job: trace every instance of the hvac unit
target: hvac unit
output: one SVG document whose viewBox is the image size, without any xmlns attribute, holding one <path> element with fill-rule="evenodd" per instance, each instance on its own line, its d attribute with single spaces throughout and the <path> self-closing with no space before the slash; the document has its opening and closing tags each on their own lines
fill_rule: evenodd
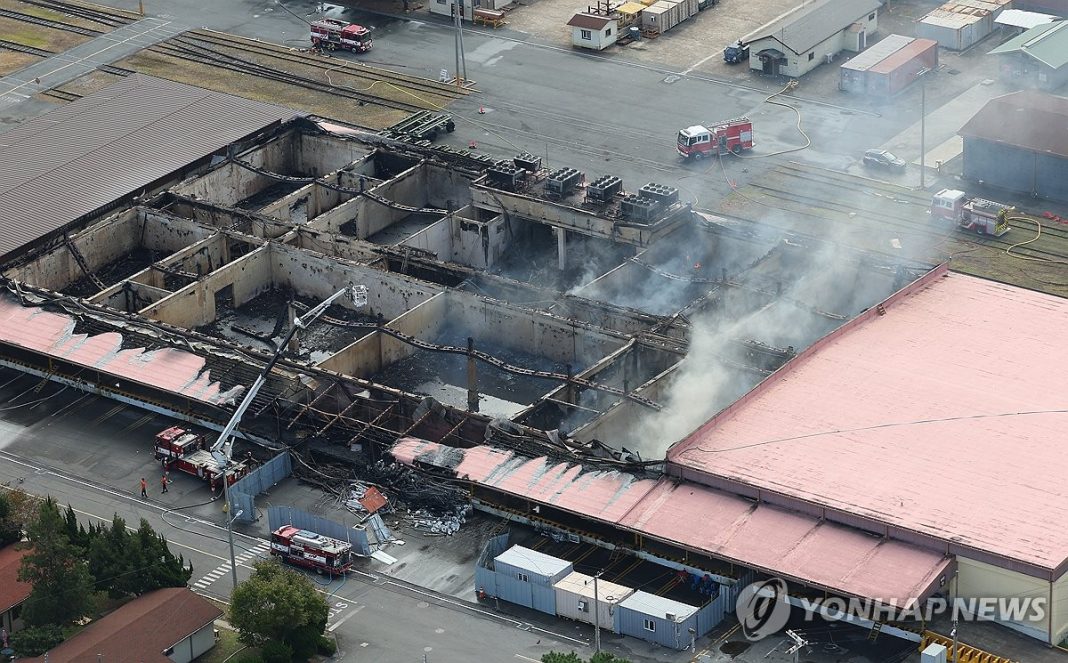
<svg viewBox="0 0 1068 663">
<path fill-rule="evenodd" d="M 651 198 L 660 202 L 665 206 L 670 206 L 679 200 L 679 193 L 677 188 L 653 183 L 649 183 L 639 190 L 639 195 L 647 198 Z"/>
<path fill-rule="evenodd" d="M 541 168 L 542 162 L 541 158 L 528 153 L 522 153 L 514 158 L 514 162 L 515 166 L 529 172 L 533 173 L 539 171 Z"/>
<path fill-rule="evenodd" d="M 655 219 L 660 203 L 654 199 L 634 194 L 626 196 L 622 201 L 620 210 L 624 218 L 634 221 L 643 222 L 649 222 Z"/>
<path fill-rule="evenodd" d="M 546 182 L 546 191 L 551 194 L 555 194 L 562 197 L 567 195 L 574 191 L 582 180 L 583 174 L 578 170 L 573 168 L 565 167 L 550 173 Z"/>
<path fill-rule="evenodd" d="M 502 160 L 491 166 L 487 171 L 489 178 L 494 185 L 500 188 L 515 191 L 526 175 L 526 171 L 507 160 Z"/>
<path fill-rule="evenodd" d="M 623 182 L 621 178 L 611 175 L 604 175 L 587 186 L 586 195 L 587 199 L 592 202 L 605 203 L 611 201 L 614 196 L 622 191 Z"/>
</svg>

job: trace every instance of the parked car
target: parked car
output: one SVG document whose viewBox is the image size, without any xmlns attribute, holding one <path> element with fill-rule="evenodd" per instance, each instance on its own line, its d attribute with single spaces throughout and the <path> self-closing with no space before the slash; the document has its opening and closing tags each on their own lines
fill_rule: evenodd
<svg viewBox="0 0 1068 663">
<path fill-rule="evenodd" d="M 864 152 L 863 162 L 865 166 L 869 166 L 902 170 L 907 166 L 904 160 L 885 150 L 871 149 Z"/>
</svg>

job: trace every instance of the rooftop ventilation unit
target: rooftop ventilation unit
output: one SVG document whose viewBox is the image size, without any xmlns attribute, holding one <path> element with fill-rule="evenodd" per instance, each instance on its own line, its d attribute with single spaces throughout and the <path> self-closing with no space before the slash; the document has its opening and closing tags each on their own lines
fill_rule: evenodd
<svg viewBox="0 0 1068 663">
<path fill-rule="evenodd" d="M 622 191 L 623 182 L 621 178 L 611 175 L 606 175 L 599 178 L 587 186 L 586 195 L 588 200 L 592 202 L 605 203 L 609 202 L 614 196 Z"/>
<path fill-rule="evenodd" d="M 515 165 L 511 161 L 505 160 L 501 160 L 492 165 L 487 171 L 490 181 L 499 188 L 515 191 L 523 179 L 526 177 L 527 171 Z"/>
<path fill-rule="evenodd" d="M 660 202 L 665 206 L 670 206 L 679 200 L 679 193 L 677 188 L 653 183 L 649 183 L 641 188 L 638 193 L 641 196 L 654 199 Z"/>
<path fill-rule="evenodd" d="M 576 169 L 565 167 L 552 172 L 548 177 L 546 184 L 546 192 L 558 195 L 562 197 L 571 194 L 583 179 L 583 174 Z"/>
<path fill-rule="evenodd" d="M 621 206 L 622 216 L 627 219 L 640 222 L 650 222 L 654 220 L 660 207 L 659 201 L 635 194 L 627 195 L 622 201 Z"/>
<path fill-rule="evenodd" d="M 539 171 L 541 168 L 542 162 L 541 158 L 525 152 L 515 157 L 514 162 L 515 166 L 529 172 L 533 173 Z"/>
</svg>

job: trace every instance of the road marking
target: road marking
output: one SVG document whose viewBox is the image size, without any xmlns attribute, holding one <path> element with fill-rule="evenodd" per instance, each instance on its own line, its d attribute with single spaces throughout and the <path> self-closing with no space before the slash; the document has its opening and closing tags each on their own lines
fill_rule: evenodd
<svg viewBox="0 0 1068 663">
<path fill-rule="evenodd" d="M 101 415 L 96 418 L 93 422 L 95 424 L 99 424 L 126 408 L 126 404 L 121 404 L 115 406 Z"/>
<path fill-rule="evenodd" d="M 534 663 L 540 663 L 540 659 L 533 659 L 517 653 L 513 655 L 517 658 Z"/>
<path fill-rule="evenodd" d="M 201 589 L 205 589 L 209 587 L 211 583 L 205 583 L 202 581 L 197 581 L 193 583 L 193 585 Z"/>
<path fill-rule="evenodd" d="M 713 54 L 706 57 L 702 59 L 690 66 L 681 73 L 682 76 L 685 76 L 689 74 L 698 67 L 708 61 L 720 55 L 721 53 L 715 52 Z"/>
<path fill-rule="evenodd" d="M 345 622 L 356 614 L 366 606 L 360 605 L 354 608 L 351 612 L 327 628 L 327 632 L 332 632 L 342 625 Z"/>
<path fill-rule="evenodd" d="M 120 432 L 128 432 L 133 430 L 142 426 L 150 421 L 155 418 L 155 413 L 151 413 L 141 417 L 130 424 L 121 430 Z"/>
</svg>

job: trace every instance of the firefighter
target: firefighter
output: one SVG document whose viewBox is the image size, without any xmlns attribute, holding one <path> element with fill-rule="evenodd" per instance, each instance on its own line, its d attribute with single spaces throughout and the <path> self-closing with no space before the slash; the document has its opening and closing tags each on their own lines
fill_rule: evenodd
<svg viewBox="0 0 1068 663">
<path fill-rule="evenodd" d="M 164 473 L 161 479 L 162 491 L 164 494 L 168 492 L 168 488 L 169 480 L 166 473 Z"/>
<path fill-rule="evenodd" d="M 147 484 L 146 480 L 143 476 L 140 480 L 140 489 L 142 498 L 147 498 Z"/>
</svg>

